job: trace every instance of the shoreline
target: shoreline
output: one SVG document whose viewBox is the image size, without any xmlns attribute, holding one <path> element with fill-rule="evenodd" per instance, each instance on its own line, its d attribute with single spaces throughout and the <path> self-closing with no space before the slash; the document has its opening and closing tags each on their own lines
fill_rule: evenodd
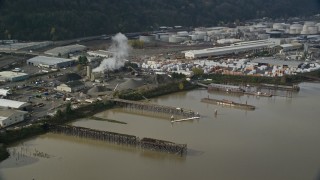
<svg viewBox="0 0 320 180">
<path fill-rule="evenodd" d="M 74 110 L 68 111 L 67 107 L 65 111 L 61 111 L 54 116 L 43 120 L 32 125 L 28 127 L 15 130 L 7 130 L 4 132 L 0 133 L 0 142 L 4 144 L 0 147 L 0 162 L 8 158 L 10 155 L 7 150 L 6 146 L 26 139 L 47 133 L 46 124 L 66 124 L 74 121 L 81 118 L 92 117 L 93 115 L 106 110 L 114 108 L 115 104 L 106 99 L 90 104 L 86 105 Z M 153 89 L 146 90 L 142 92 L 138 92 L 138 90 L 136 90 L 129 92 L 124 91 L 119 94 L 119 98 L 121 95 L 123 99 L 134 100 L 141 100 L 145 98 L 143 97 L 149 98 L 158 97 L 162 95 L 191 90 L 197 88 L 197 86 L 185 81 L 182 82 L 176 82 L 165 84 Z M 181 83 L 183 84 L 183 88 L 181 88 Z"/>
</svg>

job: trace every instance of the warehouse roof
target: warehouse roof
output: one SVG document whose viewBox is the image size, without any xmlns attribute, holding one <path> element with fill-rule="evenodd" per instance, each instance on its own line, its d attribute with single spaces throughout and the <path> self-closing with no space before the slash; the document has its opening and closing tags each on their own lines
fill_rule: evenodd
<svg viewBox="0 0 320 180">
<path fill-rule="evenodd" d="M 185 52 L 187 53 L 192 53 L 195 55 L 213 55 L 217 54 L 218 55 L 224 52 L 228 52 L 242 50 L 254 48 L 261 48 L 263 47 L 275 45 L 275 43 L 267 41 L 253 41 L 249 42 L 245 42 L 237 43 L 235 45 L 219 47 L 211 48 L 200 50 L 193 50 Z"/>
<path fill-rule="evenodd" d="M 6 71 L 2 71 L 1 73 L 0 71 L 0 80 L 3 81 L 12 80 L 10 79 L 15 78 L 24 76 L 28 76 L 28 74 L 19 72 Z"/>
<path fill-rule="evenodd" d="M 20 113 L 27 114 L 27 112 L 23 111 L 16 110 L 12 109 L 0 109 L 0 120 L 2 116 L 3 118 L 4 116 L 4 118 L 12 116 L 13 114 Z"/>
<path fill-rule="evenodd" d="M 54 65 L 61 63 L 75 61 L 71 59 L 62 58 L 50 57 L 42 56 L 38 56 L 33 58 L 32 58 L 27 61 L 28 62 L 32 62 L 36 63 L 35 62 L 39 64 Z"/>
<path fill-rule="evenodd" d="M 18 109 L 28 105 L 28 103 L 27 102 L 23 102 L 17 101 L 6 99 L 0 99 L 0 106 L 3 107 L 8 107 Z"/>
<path fill-rule="evenodd" d="M 86 49 L 86 46 L 81 45 L 77 44 L 73 45 L 71 45 L 59 47 L 54 48 L 45 52 L 45 54 L 51 55 L 55 56 L 64 55 L 75 52 L 80 51 L 82 51 Z"/>
</svg>

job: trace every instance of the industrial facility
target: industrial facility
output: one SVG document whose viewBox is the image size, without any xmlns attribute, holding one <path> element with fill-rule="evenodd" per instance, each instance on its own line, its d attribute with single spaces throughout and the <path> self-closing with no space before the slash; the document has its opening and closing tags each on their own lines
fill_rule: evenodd
<svg viewBox="0 0 320 180">
<path fill-rule="evenodd" d="M 21 81 L 25 80 L 29 78 L 29 75 L 25 73 L 19 72 L 6 71 L 2 71 L 1 73 L 0 71 L 0 82 L 12 82 Z"/>
<path fill-rule="evenodd" d="M 60 68 L 72 66 L 75 62 L 75 60 L 63 58 L 48 57 L 44 56 L 39 56 L 32 58 L 28 60 L 27 59 L 27 64 L 29 65 L 45 67 L 52 68 Z"/>
<path fill-rule="evenodd" d="M 58 47 L 54 48 L 45 52 L 45 54 L 58 57 L 63 56 L 65 56 L 71 53 L 80 52 L 84 51 L 85 49 L 86 51 L 86 46 L 81 45 L 77 44 L 73 45 Z"/>
<path fill-rule="evenodd" d="M 252 41 L 236 43 L 232 45 L 228 46 L 211 48 L 207 49 L 197 50 L 193 50 L 185 52 L 185 58 L 188 59 L 193 59 L 206 57 L 213 56 L 218 56 L 230 54 L 235 54 L 245 52 L 262 50 L 267 49 L 269 49 L 277 45 L 281 44 L 274 41 L 268 40 L 259 40 L 257 41 Z"/>
<path fill-rule="evenodd" d="M 18 122 L 24 121 L 25 117 L 27 113 L 28 112 L 18 110 L 10 109 L 0 109 L 0 127 L 5 127 L 9 126 L 13 124 L 20 123 Z"/>
<path fill-rule="evenodd" d="M 71 81 L 73 82 L 68 82 L 64 84 L 59 85 L 56 90 L 58 91 L 65 92 L 76 92 L 81 90 L 85 88 L 85 84 L 83 82 L 79 81 Z"/>
<path fill-rule="evenodd" d="M 86 53 L 90 56 L 97 57 L 108 58 L 113 56 L 113 53 L 110 51 L 102 50 L 99 50 L 95 51 L 89 51 Z"/>
</svg>

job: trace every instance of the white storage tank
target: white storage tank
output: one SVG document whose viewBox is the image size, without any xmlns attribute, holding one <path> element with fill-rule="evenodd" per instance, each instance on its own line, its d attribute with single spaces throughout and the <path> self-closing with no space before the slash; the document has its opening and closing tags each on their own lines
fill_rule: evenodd
<svg viewBox="0 0 320 180">
<path fill-rule="evenodd" d="M 300 24 L 294 24 L 290 26 L 290 30 L 289 33 L 292 34 L 300 34 L 303 28 L 304 27 Z"/>
<path fill-rule="evenodd" d="M 169 42 L 169 34 L 159 34 L 159 40 L 165 42 Z"/>
<path fill-rule="evenodd" d="M 181 31 L 176 33 L 178 34 L 176 35 L 181 36 L 188 36 L 190 34 L 186 31 Z"/>
<path fill-rule="evenodd" d="M 280 30 L 280 29 L 284 29 L 284 24 L 282 23 L 274 23 L 273 25 L 273 29 Z"/>
<path fill-rule="evenodd" d="M 318 27 L 316 26 L 310 26 L 309 25 L 308 30 L 309 33 L 307 34 L 317 34 L 318 32 Z"/>
</svg>

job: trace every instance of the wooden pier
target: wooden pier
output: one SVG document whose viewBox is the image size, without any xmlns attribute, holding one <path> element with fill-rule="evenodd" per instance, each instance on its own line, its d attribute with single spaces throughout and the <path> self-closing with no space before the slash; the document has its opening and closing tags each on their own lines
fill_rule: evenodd
<svg viewBox="0 0 320 180">
<path fill-rule="evenodd" d="M 177 144 L 172 142 L 160 140 L 149 138 L 143 138 L 140 142 L 140 144 L 141 148 L 154 150 L 157 151 L 161 151 L 168 152 L 180 155 L 182 156 L 186 154 L 187 152 L 187 145 L 185 144 Z"/>
<path fill-rule="evenodd" d="M 198 116 L 198 113 L 195 113 L 194 111 L 182 108 L 176 107 L 167 106 L 154 104 L 136 101 L 125 100 L 121 99 L 109 99 L 109 101 L 113 101 L 114 102 L 118 105 L 123 107 L 136 109 L 144 111 L 148 111 L 153 112 L 163 113 L 185 117 L 193 117 Z"/>
<path fill-rule="evenodd" d="M 231 107 L 242 109 L 249 110 L 255 110 L 255 106 L 250 105 L 246 104 L 237 103 L 232 101 L 226 100 L 225 99 L 221 100 L 208 98 L 204 98 L 200 100 L 202 101 L 201 102 L 220 105 Z"/>
<path fill-rule="evenodd" d="M 64 125 L 49 125 L 49 131 L 55 133 L 62 134 L 79 137 L 84 138 L 88 138 L 96 140 L 106 141 L 118 144 L 131 145 L 136 145 L 139 143 L 139 139 L 135 136 L 105 131 L 98 130 L 87 128 L 74 126 Z"/>
<path fill-rule="evenodd" d="M 140 140 L 140 138 L 132 135 L 123 134 L 105 131 L 97 130 L 88 128 L 66 125 L 56 125 L 48 124 L 46 127 L 48 128 L 49 132 L 68 135 L 70 136 L 74 136 L 82 138 L 88 138 L 96 140 L 105 141 L 117 144 L 133 146 L 142 149 L 147 149 L 175 154 L 183 156 L 187 153 L 187 144 L 177 144 L 172 142 L 161 140 L 154 139 L 150 138 L 144 138 Z"/>
</svg>

